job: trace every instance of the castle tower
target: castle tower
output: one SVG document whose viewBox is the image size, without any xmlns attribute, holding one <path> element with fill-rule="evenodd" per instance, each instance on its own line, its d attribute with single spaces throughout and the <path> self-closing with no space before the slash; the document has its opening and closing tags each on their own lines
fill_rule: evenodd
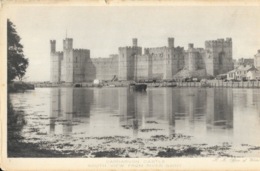
<svg viewBox="0 0 260 171">
<path fill-rule="evenodd" d="M 220 39 L 208 41 L 205 42 L 205 49 L 206 53 L 205 58 L 205 62 L 206 66 L 207 74 L 215 76 L 217 75 L 226 73 L 234 68 L 232 56 L 232 39 L 230 38 L 226 38 L 226 40 L 222 39 Z"/>
<path fill-rule="evenodd" d="M 55 53 L 56 51 L 56 40 L 50 40 L 50 45 L 51 53 Z"/>
<path fill-rule="evenodd" d="M 175 60 L 175 61 L 179 60 L 177 59 L 177 55 L 175 53 L 174 42 L 174 38 L 170 37 L 169 39 L 168 37 L 168 47 L 164 47 L 166 48 L 163 50 L 164 57 L 163 61 L 164 59 L 164 67 L 163 65 L 164 70 L 164 74 L 163 79 L 167 80 L 171 80 L 173 76 L 174 70 L 177 69 L 177 62 L 174 62 L 174 61 L 175 56 L 177 60 Z"/>
<path fill-rule="evenodd" d="M 188 70 L 192 71 L 196 71 L 198 68 L 197 64 L 198 56 L 198 52 L 194 49 L 194 45 L 190 43 L 188 46 Z"/>
<path fill-rule="evenodd" d="M 133 46 L 121 47 L 119 47 L 119 66 L 118 64 L 119 70 L 119 74 L 118 79 L 121 80 L 135 80 L 136 72 L 136 60 L 137 56 L 142 54 L 142 48 L 137 46 L 137 41 L 138 41 L 135 37 L 133 40 Z"/>
<path fill-rule="evenodd" d="M 138 39 L 136 38 L 134 38 L 132 39 L 133 43 L 133 47 L 137 47 L 138 45 Z"/>
<path fill-rule="evenodd" d="M 174 38 L 170 37 L 172 38 L 168 38 L 168 46 L 169 48 L 173 48 L 174 46 Z"/>
<path fill-rule="evenodd" d="M 73 49 L 73 39 L 71 38 L 65 38 L 63 41 L 63 49 Z"/>
<path fill-rule="evenodd" d="M 68 83 L 72 83 L 74 82 L 73 73 L 73 39 L 71 38 L 66 38 L 63 40 L 63 44 L 64 60 L 64 64 L 65 62 L 64 69 L 64 74 L 65 76 L 64 81 Z"/>
<path fill-rule="evenodd" d="M 62 54 L 58 52 L 56 52 L 56 41 L 54 40 L 50 40 L 50 59 L 51 57 L 50 64 L 51 64 L 50 71 L 50 81 L 54 83 L 58 83 L 62 80 L 60 80 L 61 70 L 61 58 Z"/>
</svg>

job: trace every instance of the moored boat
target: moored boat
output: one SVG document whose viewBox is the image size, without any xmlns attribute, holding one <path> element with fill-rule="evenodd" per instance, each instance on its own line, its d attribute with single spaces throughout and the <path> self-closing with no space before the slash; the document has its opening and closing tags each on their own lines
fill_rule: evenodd
<svg viewBox="0 0 260 171">
<path fill-rule="evenodd" d="M 129 88 L 136 91 L 146 91 L 147 87 L 147 84 L 139 84 L 133 83 L 129 85 Z"/>
</svg>

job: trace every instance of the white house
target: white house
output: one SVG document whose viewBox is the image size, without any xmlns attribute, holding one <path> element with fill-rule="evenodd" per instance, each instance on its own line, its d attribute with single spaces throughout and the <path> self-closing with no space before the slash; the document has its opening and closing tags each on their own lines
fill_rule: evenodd
<svg viewBox="0 0 260 171">
<path fill-rule="evenodd" d="M 260 71 L 256 69 L 254 70 L 252 70 L 248 71 L 246 75 L 248 81 L 249 80 L 260 80 Z"/>
<path fill-rule="evenodd" d="M 247 73 L 252 70 L 253 71 L 257 69 L 254 66 L 250 65 L 242 65 L 227 73 L 227 80 L 243 80 L 247 79 Z"/>
</svg>

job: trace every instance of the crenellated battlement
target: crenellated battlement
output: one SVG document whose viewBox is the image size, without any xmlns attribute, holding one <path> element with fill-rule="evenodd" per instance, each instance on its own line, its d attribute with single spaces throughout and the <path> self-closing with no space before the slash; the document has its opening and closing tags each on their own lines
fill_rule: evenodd
<svg viewBox="0 0 260 171">
<path fill-rule="evenodd" d="M 59 55 L 63 55 L 63 51 L 57 51 L 56 54 Z"/>
<path fill-rule="evenodd" d="M 88 49 L 80 49 L 82 48 L 78 49 L 77 48 L 72 50 L 75 52 L 90 52 L 90 50 Z"/>
<path fill-rule="evenodd" d="M 63 39 L 63 41 L 73 41 L 73 39 L 71 38 L 65 38 L 67 39 Z"/>
<path fill-rule="evenodd" d="M 141 49 L 141 47 L 129 46 L 125 46 L 127 47 L 119 47 L 119 51 L 126 50 L 130 50 Z"/>
<path fill-rule="evenodd" d="M 211 40 L 205 41 L 205 47 L 208 48 L 216 47 L 221 46 L 225 46 L 229 47 L 227 46 L 232 46 L 232 39 L 230 38 L 226 38 L 226 40 L 224 39 Z"/>
<path fill-rule="evenodd" d="M 157 47 L 147 48 L 145 48 L 150 50 L 148 51 L 155 50 L 159 51 L 166 50 L 169 48 L 165 46 L 162 47 Z"/>
</svg>

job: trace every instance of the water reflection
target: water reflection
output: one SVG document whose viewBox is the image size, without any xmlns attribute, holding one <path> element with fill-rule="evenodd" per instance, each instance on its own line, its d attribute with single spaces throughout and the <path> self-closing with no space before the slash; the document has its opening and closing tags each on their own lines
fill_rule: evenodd
<svg viewBox="0 0 260 171">
<path fill-rule="evenodd" d="M 176 135 L 176 133 L 186 130 L 192 134 L 193 133 L 205 130 L 210 131 L 216 129 L 233 129 L 233 94 L 232 89 L 176 89 L 166 88 L 162 89 L 154 88 L 142 93 L 130 91 L 126 88 L 78 89 L 65 88 L 63 89 L 58 88 L 56 89 L 51 89 L 51 106 L 50 133 L 57 133 L 56 127 L 58 126 L 57 122 L 61 123 L 62 129 L 62 134 L 69 135 L 73 132 L 74 127 L 78 126 L 77 122 L 81 124 L 80 130 L 87 132 L 91 129 L 95 130 L 99 128 L 104 135 L 110 135 L 112 131 L 121 133 L 130 136 L 137 137 L 141 130 L 149 129 L 152 124 L 155 127 L 157 122 L 162 124 L 157 124 L 164 131 L 162 132 L 171 137 Z M 108 124 L 111 130 L 106 130 Z"/>
<path fill-rule="evenodd" d="M 207 117 L 207 129 L 211 129 L 215 127 L 229 128 L 233 128 L 233 94 L 232 89 L 210 89 L 207 93 L 207 111 L 206 109 Z"/>
</svg>

